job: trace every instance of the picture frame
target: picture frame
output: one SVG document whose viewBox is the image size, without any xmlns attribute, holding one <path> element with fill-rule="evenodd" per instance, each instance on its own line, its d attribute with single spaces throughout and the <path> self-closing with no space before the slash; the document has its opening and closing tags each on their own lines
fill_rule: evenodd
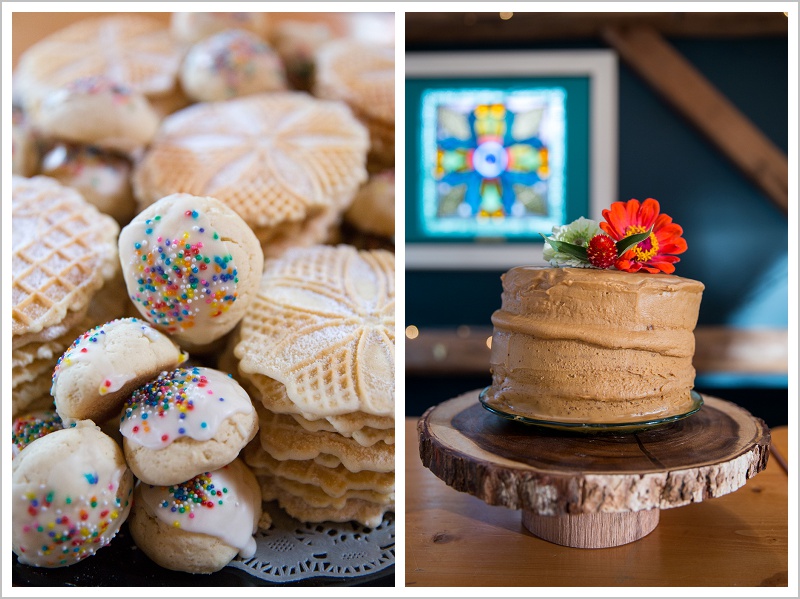
<svg viewBox="0 0 800 599">
<path fill-rule="evenodd" d="M 406 235 L 405 258 L 406 270 L 503 270 L 521 264 L 546 265 L 542 258 L 543 234 L 549 234 L 554 226 L 565 224 L 581 216 L 601 221 L 601 211 L 616 199 L 618 128 L 618 67 L 616 54 L 609 50 L 549 50 L 493 51 L 407 53 L 405 59 L 406 93 Z M 529 218 L 522 226 L 519 219 L 498 217 L 495 228 L 466 225 L 439 226 L 434 211 L 445 201 L 435 197 L 437 187 L 444 179 L 432 176 L 433 167 L 441 169 L 443 150 L 439 148 L 431 149 L 435 142 L 433 130 L 441 130 L 441 124 L 432 124 L 434 112 L 442 113 L 447 102 L 455 106 L 469 104 L 469 95 L 474 92 L 475 106 L 493 102 L 511 111 L 514 98 L 525 100 L 545 94 L 558 98 L 561 89 L 565 98 L 565 137 L 551 142 L 549 166 L 563 166 L 561 187 L 551 185 L 551 190 L 541 202 L 548 203 L 549 218 Z M 478 155 L 483 148 L 476 146 L 473 134 L 468 166 L 463 169 L 480 170 Z M 560 164 L 556 159 L 562 146 L 564 155 Z M 495 203 L 499 205 L 499 192 L 495 192 Z"/>
</svg>

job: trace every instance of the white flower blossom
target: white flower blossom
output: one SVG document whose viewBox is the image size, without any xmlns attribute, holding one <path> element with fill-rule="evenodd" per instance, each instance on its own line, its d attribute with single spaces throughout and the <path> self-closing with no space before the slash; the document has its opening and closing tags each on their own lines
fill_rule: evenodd
<svg viewBox="0 0 800 599">
<path fill-rule="evenodd" d="M 551 239 L 585 247 L 586 247 L 593 236 L 603 233 L 598 224 L 593 220 L 581 217 L 571 223 L 563 226 L 556 226 L 552 228 L 552 236 L 547 239 Z M 582 261 L 568 254 L 557 251 L 545 241 L 542 257 L 554 267 L 568 267 L 591 268 L 591 264 Z"/>
</svg>

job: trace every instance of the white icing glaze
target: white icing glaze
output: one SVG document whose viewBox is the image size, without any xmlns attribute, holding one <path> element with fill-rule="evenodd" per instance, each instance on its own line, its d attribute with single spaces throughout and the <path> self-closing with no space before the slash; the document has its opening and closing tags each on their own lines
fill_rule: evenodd
<svg viewBox="0 0 800 599">
<path fill-rule="evenodd" d="M 153 342 L 162 342 L 168 339 L 164 334 L 156 330 L 145 321 L 135 318 L 119 318 L 93 328 L 79 336 L 58 360 L 52 376 L 51 395 L 56 396 L 58 392 L 58 380 L 63 371 L 76 363 L 85 362 L 93 362 L 94 368 L 106 374 L 98 387 L 98 393 L 102 395 L 118 390 L 128 382 L 136 377 L 136 372 L 117 372 L 106 351 L 107 340 L 136 329 Z"/>
<path fill-rule="evenodd" d="M 45 567 L 57 567 L 71 565 L 91 555 L 111 541 L 129 514 L 132 486 L 132 476 L 126 466 L 116 464 L 91 443 L 83 443 L 70 453 L 56 457 L 43 482 L 12 483 L 13 547 L 21 563 Z"/>
<path fill-rule="evenodd" d="M 155 213 L 149 218 L 137 217 L 124 228 L 120 236 L 120 257 L 131 298 L 145 319 L 171 333 L 180 332 L 202 324 L 225 313 L 237 299 L 238 272 L 229 250 L 220 233 L 212 227 L 210 217 L 199 208 L 197 198 L 187 194 L 175 194 L 169 208 L 162 213 Z"/>
<path fill-rule="evenodd" d="M 244 477 L 246 467 L 238 459 L 218 470 L 195 477 L 186 483 L 170 486 L 154 486 L 140 483 L 141 498 L 151 513 L 168 526 L 189 532 L 206 534 L 218 538 L 228 545 L 239 549 L 239 555 L 247 559 L 255 554 L 256 542 L 252 535 L 256 532 L 259 515 L 255 508 L 260 505 L 261 499 L 256 487 L 248 484 Z"/>
<path fill-rule="evenodd" d="M 254 410 L 249 394 L 230 376 L 210 368 L 196 367 L 192 368 L 181 368 L 161 373 L 157 379 L 137 389 L 126 402 L 119 431 L 126 437 L 145 447 L 152 449 L 161 449 L 183 436 L 202 441 L 213 438 L 221 424 L 235 413 L 250 413 Z"/>
</svg>

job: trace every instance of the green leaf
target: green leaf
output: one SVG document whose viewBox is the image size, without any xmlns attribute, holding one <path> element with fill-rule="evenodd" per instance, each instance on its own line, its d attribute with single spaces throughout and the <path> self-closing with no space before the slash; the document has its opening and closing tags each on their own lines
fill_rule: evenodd
<svg viewBox="0 0 800 599">
<path fill-rule="evenodd" d="M 635 245 L 643 241 L 649 237 L 652 231 L 652 228 L 645 232 L 628 236 L 617 242 L 616 245 L 617 251 L 620 256 L 626 251 Z"/>
<path fill-rule="evenodd" d="M 588 262 L 587 252 L 585 247 L 561 241 L 557 241 L 540 234 L 545 240 L 545 241 L 551 245 L 555 251 L 562 253 L 567 254 L 584 262 Z"/>
</svg>

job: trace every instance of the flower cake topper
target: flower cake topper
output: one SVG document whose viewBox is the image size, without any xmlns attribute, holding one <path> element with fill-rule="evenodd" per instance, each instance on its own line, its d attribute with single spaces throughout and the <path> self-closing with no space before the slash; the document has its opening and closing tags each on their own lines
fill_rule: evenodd
<svg viewBox="0 0 800 599">
<path fill-rule="evenodd" d="M 636 198 L 625 202 L 614 202 L 610 208 L 602 211 L 605 222 L 598 223 L 582 217 L 567 225 L 553 228 L 553 235 L 545 237 L 544 257 L 552 266 L 559 267 L 565 266 L 606 269 L 611 267 L 624 272 L 674 273 L 674 264 L 680 260 L 676 255 L 685 252 L 688 244 L 681 236 L 684 230 L 672 221 L 671 217 L 660 212 L 660 205 L 655 199 L 649 198 L 640 203 Z"/>
</svg>

